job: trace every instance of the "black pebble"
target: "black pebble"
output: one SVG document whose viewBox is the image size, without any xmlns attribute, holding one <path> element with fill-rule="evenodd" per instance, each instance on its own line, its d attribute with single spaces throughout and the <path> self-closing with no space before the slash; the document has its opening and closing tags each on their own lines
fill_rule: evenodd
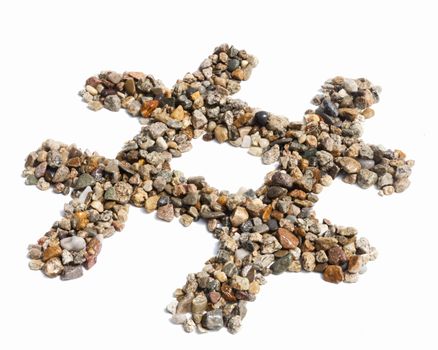
<svg viewBox="0 0 438 350">
<path fill-rule="evenodd" d="M 266 126 L 268 119 L 268 113 L 265 111 L 260 111 L 256 113 L 255 112 L 254 120 L 257 125 L 262 126 Z"/>
</svg>

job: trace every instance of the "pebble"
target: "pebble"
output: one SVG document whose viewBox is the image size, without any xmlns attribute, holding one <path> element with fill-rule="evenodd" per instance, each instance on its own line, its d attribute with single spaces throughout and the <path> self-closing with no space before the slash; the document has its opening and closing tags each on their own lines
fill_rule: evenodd
<svg viewBox="0 0 438 350">
<path fill-rule="evenodd" d="M 339 283 L 343 281 L 344 279 L 344 274 L 342 270 L 341 266 L 335 265 L 328 265 L 324 271 L 323 274 L 323 279 L 328 282 L 333 283 Z"/>
<path fill-rule="evenodd" d="M 241 326 L 241 316 L 237 315 L 232 317 L 231 317 L 227 324 L 227 328 L 228 330 L 231 334 L 235 334 L 240 330 Z"/>
<path fill-rule="evenodd" d="M 162 220 L 165 221 L 169 222 L 173 220 L 174 216 L 174 209 L 172 204 L 168 204 L 163 206 L 162 206 L 157 209 L 157 217 Z"/>
<path fill-rule="evenodd" d="M 361 169 L 358 174 L 357 181 L 358 186 L 364 189 L 366 189 L 372 186 L 377 182 L 378 178 L 377 174 L 367 169 Z"/>
<path fill-rule="evenodd" d="M 348 174 L 358 173 L 360 171 L 361 167 L 361 165 L 356 159 L 348 157 L 341 157 L 339 160 L 339 164 L 344 171 Z"/>
<path fill-rule="evenodd" d="M 316 260 L 314 254 L 310 252 L 304 252 L 302 255 L 302 265 L 303 269 L 310 272 L 314 270 L 316 265 Z"/>
<path fill-rule="evenodd" d="M 82 277 L 83 273 L 83 269 L 81 265 L 72 266 L 68 265 L 70 266 L 65 266 L 63 270 L 60 278 L 65 281 L 68 280 L 76 279 Z"/>
<path fill-rule="evenodd" d="M 242 277 L 238 275 L 234 275 L 231 282 L 231 287 L 232 287 L 238 290 L 245 290 L 245 291 L 249 289 L 250 282 L 249 281 L 246 277 Z"/>
<path fill-rule="evenodd" d="M 228 131 L 226 127 L 218 126 L 217 126 L 214 131 L 215 139 L 220 143 L 222 143 L 228 140 Z"/>
<path fill-rule="evenodd" d="M 42 258 L 43 262 L 46 262 L 51 259 L 55 257 L 60 257 L 62 253 L 62 250 L 60 246 L 58 245 L 54 245 L 56 246 L 50 246 L 45 249 L 47 250 L 44 250 Z"/>
<path fill-rule="evenodd" d="M 278 228 L 278 239 L 280 243 L 284 249 L 292 249 L 296 248 L 299 244 L 299 240 L 296 236 L 286 229 L 282 228 Z"/>
<path fill-rule="evenodd" d="M 69 251 L 78 251 L 82 250 L 86 248 L 86 242 L 84 238 L 77 236 L 73 236 L 71 237 L 67 237 L 61 240 L 60 243 L 61 247 Z"/>
<path fill-rule="evenodd" d="M 207 311 L 202 318 L 202 326 L 209 330 L 211 330 L 216 331 L 220 329 L 224 326 L 223 319 L 223 314 L 221 309 L 215 309 L 217 310 Z"/>
<path fill-rule="evenodd" d="M 283 172 L 274 172 L 276 173 L 272 176 L 271 181 L 272 185 L 287 188 L 289 189 L 292 188 L 294 181 L 292 177 L 288 174 Z"/>
<path fill-rule="evenodd" d="M 198 314 L 202 313 L 206 310 L 208 301 L 207 300 L 206 296 L 202 293 L 203 294 L 198 294 L 194 299 L 193 297 L 192 303 L 191 310 L 193 314 Z"/>
<path fill-rule="evenodd" d="M 292 255 L 290 254 L 288 254 L 276 260 L 270 267 L 271 270 L 274 275 L 277 275 L 282 273 L 287 270 L 292 260 Z"/>
<path fill-rule="evenodd" d="M 207 124 L 208 120 L 207 119 L 203 113 L 197 109 L 195 111 L 194 109 L 192 116 L 191 121 L 194 127 L 194 128 L 199 129 L 203 127 Z"/>
<path fill-rule="evenodd" d="M 66 181 L 69 177 L 70 173 L 70 171 L 68 167 L 64 165 L 61 165 L 57 170 L 52 180 L 53 183 L 58 183 Z"/>
<path fill-rule="evenodd" d="M 241 147 L 244 148 L 250 148 L 252 143 L 252 140 L 250 136 L 249 135 L 245 135 L 242 139 Z"/>
<path fill-rule="evenodd" d="M 352 255 L 348 260 L 348 272 L 353 273 L 359 273 L 362 267 L 362 256 L 358 255 Z"/>
<path fill-rule="evenodd" d="M 83 173 L 85 174 L 81 174 L 78 179 L 75 186 L 76 189 L 84 189 L 89 186 L 93 186 L 95 184 L 95 180 L 94 177 L 87 173 Z"/>
<path fill-rule="evenodd" d="M 231 223 L 234 227 L 238 227 L 239 226 L 248 220 L 249 216 L 249 215 L 246 209 L 242 207 L 238 206 L 240 207 L 236 207 L 236 208 L 231 215 L 230 219 Z"/>
<path fill-rule="evenodd" d="M 41 270 L 45 263 L 40 260 L 30 260 L 28 264 L 28 265 L 31 270 Z"/>
<path fill-rule="evenodd" d="M 329 264 L 334 265 L 340 265 L 347 261 L 347 258 L 344 251 L 343 250 L 340 246 L 334 246 L 328 250 L 328 254 L 327 255 Z"/>
<path fill-rule="evenodd" d="M 249 154 L 255 156 L 261 156 L 263 152 L 263 149 L 260 147 L 250 147 L 248 151 Z"/>
<path fill-rule="evenodd" d="M 191 333 L 196 329 L 196 325 L 194 321 L 191 319 L 187 319 L 183 324 L 183 328 L 185 332 L 190 333 Z"/>
<path fill-rule="evenodd" d="M 262 154 L 262 163 L 266 165 L 272 164 L 278 161 L 278 160 L 280 156 L 280 149 L 278 145 L 274 145 L 272 148 L 266 151 Z"/>
<path fill-rule="evenodd" d="M 254 118 L 254 122 L 258 125 L 263 127 L 267 125 L 268 121 L 268 116 L 269 116 L 268 112 L 264 111 L 259 111 L 255 113 Z"/>
<path fill-rule="evenodd" d="M 116 112 L 120 110 L 121 106 L 121 102 L 120 98 L 116 95 L 110 95 L 106 97 L 104 101 L 104 107 L 111 111 Z"/>
<path fill-rule="evenodd" d="M 43 273 L 48 277 L 53 278 L 60 275 L 62 272 L 64 267 L 63 266 L 60 259 L 58 257 L 54 257 L 52 258 L 46 262 L 42 268 Z"/>
</svg>

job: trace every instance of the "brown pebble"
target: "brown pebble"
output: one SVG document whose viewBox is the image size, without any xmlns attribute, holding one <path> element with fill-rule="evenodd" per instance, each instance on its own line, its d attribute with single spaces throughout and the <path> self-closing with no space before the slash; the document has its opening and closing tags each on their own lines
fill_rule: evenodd
<svg viewBox="0 0 438 350">
<path fill-rule="evenodd" d="M 288 249 L 293 249 L 297 247 L 299 243 L 299 239 L 293 234 L 288 230 L 283 228 L 279 228 L 278 231 L 278 237 L 279 241 L 283 248 Z"/>
<path fill-rule="evenodd" d="M 347 260 L 347 258 L 344 251 L 343 250 L 340 246 L 334 246 L 328 250 L 328 254 L 327 255 L 329 264 L 334 265 L 339 265 L 343 263 Z"/>
<path fill-rule="evenodd" d="M 348 263 L 348 271 L 351 273 L 357 273 L 361 270 L 362 266 L 362 257 L 359 255 L 354 255 L 350 257 Z"/>
<path fill-rule="evenodd" d="M 62 248 L 58 245 L 54 246 L 50 246 L 44 251 L 42 260 L 45 262 L 52 258 L 61 256 L 62 254 Z"/>
<path fill-rule="evenodd" d="M 140 111 L 142 116 L 145 117 L 145 118 L 150 116 L 154 110 L 158 107 L 159 103 L 159 101 L 157 100 L 151 100 L 149 101 L 145 101 L 142 106 Z"/>
<path fill-rule="evenodd" d="M 339 283 L 343 281 L 344 277 L 344 275 L 341 267 L 337 265 L 329 265 L 324 271 L 323 275 L 323 279 L 328 282 L 333 283 Z"/>
</svg>

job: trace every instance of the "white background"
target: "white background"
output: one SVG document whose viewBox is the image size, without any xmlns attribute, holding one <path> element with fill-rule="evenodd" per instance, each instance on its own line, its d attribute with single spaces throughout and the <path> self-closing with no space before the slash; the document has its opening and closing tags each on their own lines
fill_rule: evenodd
<svg viewBox="0 0 438 350">
<path fill-rule="evenodd" d="M 287 2 L 189 1 L 126 1 L 5 1 L 0 4 L 1 70 L 1 160 L 0 349 L 130 349 L 161 348 L 220 349 L 227 348 L 366 349 L 388 347 L 392 349 L 436 349 L 437 286 L 436 165 L 437 92 L 436 13 L 431 1 L 315 1 Z M 193 71 L 214 47 L 227 41 L 257 56 L 260 63 L 237 96 L 253 105 L 299 120 L 323 81 L 333 76 L 366 77 L 383 87 L 381 102 L 376 107 L 376 116 L 365 124 L 365 141 L 403 150 L 417 162 L 411 178 L 412 186 L 403 194 L 381 199 L 373 189 L 365 191 L 338 181 L 322 193 L 316 209 L 320 218 L 327 217 L 337 224 L 354 226 L 378 248 L 380 255 L 356 285 L 334 285 L 323 282 L 319 274 L 300 273 L 269 277 L 256 302 L 250 304 L 240 334 L 233 336 L 224 331 L 204 335 L 188 334 L 168 321 L 169 315 L 163 311 L 175 288 L 182 286 L 187 273 L 199 271 L 214 251 L 215 241 L 201 224 L 185 229 L 176 222 L 164 223 L 138 209 L 132 209 L 125 230 L 106 240 L 97 265 L 80 279 L 64 283 L 58 280 L 50 280 L 27 268 L 26 247 L 46 232 L 69 198 L 25 186 L 21 176 L 25 156 L 48 137 L 94 150 L 108 157 L 114 156 L 124 143 L 139 131 L 139 123 L 124 113 L 90 112 L 77 95 L 86 78 L 105 69 L 146 71 L 161 79 L 169 86 L 188 71 Z M 189 175 L 204 175 L 213 186 L 234 191 L 241 186 L 258 187 L 269 169 L 243 151 L 200 141 L 189 154 L 171 164 Z"/>
</svg>

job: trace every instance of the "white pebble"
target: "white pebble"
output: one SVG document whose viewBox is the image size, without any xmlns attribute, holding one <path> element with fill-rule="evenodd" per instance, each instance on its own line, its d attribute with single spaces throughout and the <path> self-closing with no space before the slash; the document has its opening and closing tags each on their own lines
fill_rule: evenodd
<svg viewBox="0 0 438 350">
<path fill-rule="evenodd" d="M 251 137 L 249 135 L 245 135 L 243 138 L 241 145 L 242 148 L 249 148 L 251 145 Z"/>
<path fill-rule="evenodd" d="M 68 237 L 61 240 L 60 243 L 61 247 L 70 251 L 79 251 L 85 249 L 86 245 L 86 241 L 82 237 L 76 236 L 71 236 L 73 237 Z"/>
<path fill-rule="evenodd" d="M 88 195 L 88 193 L 92 192 L 92 190 L 90 186 L 87 186 L 84 190 L 79 197 L 79 202 L 83 204 L 84 202 L 85 204 L 85 201 Z"/>
</svg>

